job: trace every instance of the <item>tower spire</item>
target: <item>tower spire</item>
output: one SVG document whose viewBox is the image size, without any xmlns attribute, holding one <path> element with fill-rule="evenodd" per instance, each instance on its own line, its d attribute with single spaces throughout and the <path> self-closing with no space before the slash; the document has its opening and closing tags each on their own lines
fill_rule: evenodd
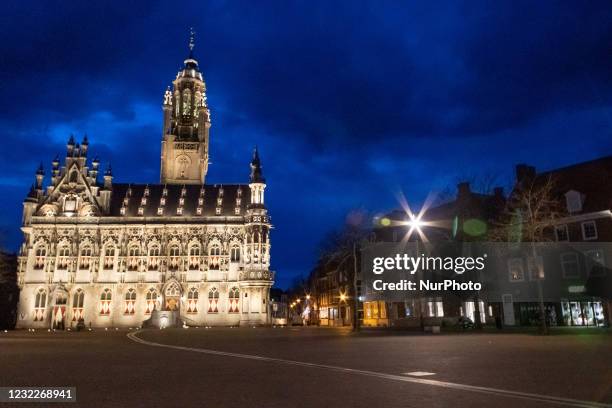
<svg viewBox="0 0 612 408">
<path fill-rule="evenodd" d="M 253 157 L 250 165 L 251 169 L 250 180 L 251 183 L 265 183 L 265 179 L 263 176 L 262 168 L 257 146 L 255 146 L 253 153 Z"/>
</svg>

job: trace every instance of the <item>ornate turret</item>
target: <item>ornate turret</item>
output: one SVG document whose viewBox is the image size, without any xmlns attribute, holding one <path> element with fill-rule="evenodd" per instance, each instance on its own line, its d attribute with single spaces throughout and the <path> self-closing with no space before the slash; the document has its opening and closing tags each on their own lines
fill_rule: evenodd
<svg viewBox="0 0 612 408">
<path fill-rule="evenodd" d="M 162 183 L 173 184 L 200 184 L 204 183 L 208 168 L 208 157 L 210 114 L 206 101 L 206 86 L 194 55 L 195 39 L 195 33 L 191 30 L 189 45 L 189 55 L 184 61 L 184 65 L 177 75 L 173 83 L 172 89 L 168 88 L 164 93 L 162 109 L 163 113 L 163 123 L 161 169 L 160 179 Z"/>
<path fill-rule="evenodd" d="M 112 183 L 113 177 L 111 164 L 109 163 L 107 168 L 104 174 L 104 188 L 109 191 L 112 187 Z"/>
<path fill-rule="evenodd" d="M 36 188 L 42 190 L 42 186 L 44 177 L 44 171 L 42 162 L 41 162 L 36 172 Z"/>
<path fill-rule="evenodd" d="M 66 146 L 67 148 L 67 157 L 71 157 L 73 154 L 73 152 L 75 145 L 74 135 L 72 134 L 71 134 L 68 141 Z"/>
<path fill-rule="evenodd" d="M 252 208 L 264 208 L 264 191 L 266 187 L 265 180 L 263 176 L 262 167 L 257 147 L 254 147 L 253 156 L 250 165 L 251 172 L 250 173 L 250 182 L 249 186 L 251 191 L 251 199 L 249 207 Z"/>
<path fill-rule="evenodd" d="M 251 183 L 265 183 L 265 179 L 263 176 L 261 162 L 259 156 L 257 147 L 255 147 L 253 153 L 253 157 L 250 165 L 251 169 L 250 180 Z"/>
<path fill-rule="evenodd" d="M 87 135 L 85 134 L 81 143 L 81 154 L 84 158 L 87 154 L 88 146 L 89 144 Z"/>
</svg>

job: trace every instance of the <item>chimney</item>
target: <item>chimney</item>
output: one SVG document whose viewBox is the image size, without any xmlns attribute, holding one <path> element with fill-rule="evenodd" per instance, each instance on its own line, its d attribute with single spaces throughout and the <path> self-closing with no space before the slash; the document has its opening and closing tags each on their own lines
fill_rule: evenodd
<svg viewBox="0 0 612 408">
<path fill-rule="evenodd" d="M 527 180 L 531 180 L 534 179 L 536 174 L 535 167 L 524 164 L 518 164 L 516 167 L 516 182 L 520 184 Z"/>
<path fill-rule="evenodd" d="M 470 197 L 471 193 L 470 185 L 469 182 L 459 182 L 457 186 L 457 200 L 460 200 L 465 199 Z"/>
</svg>

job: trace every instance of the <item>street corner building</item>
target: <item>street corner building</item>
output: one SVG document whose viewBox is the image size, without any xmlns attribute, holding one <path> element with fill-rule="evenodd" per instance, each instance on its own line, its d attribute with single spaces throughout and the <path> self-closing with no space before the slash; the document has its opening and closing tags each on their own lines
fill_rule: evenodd
<svg viewBox="0 0 612 408">
<path fill-rule="evenodd" d="M 269 323 L 269 292 L 275 275 L 270 268 L 270 218 L 264 203 L 265 181 L 257 148 L 253 153 L 248 184 L 205 185 L 209 161 L 210 112 L 206 96 L 206 86 L 193 53 L 193 40 L 189 55 L 173 83 L 164 93 L 160 184 L 114 184 L 110 165 L 99 180 L 100 164 L 98 159 L 88 160 L 88 141 L 86 136 L 80 144 L 69 138 L 65 160 L 53 159 L 50 183 L 44 187 L 44 171 L 42 165 L 36 173 L 35 182 L 23 204 L 23 240 L 18 261 L 18 282 L 21 289 L 17 327 L 34 328 L 171 326 L 176 325 L 211 326 L 260 325 Z"/>
</svg>

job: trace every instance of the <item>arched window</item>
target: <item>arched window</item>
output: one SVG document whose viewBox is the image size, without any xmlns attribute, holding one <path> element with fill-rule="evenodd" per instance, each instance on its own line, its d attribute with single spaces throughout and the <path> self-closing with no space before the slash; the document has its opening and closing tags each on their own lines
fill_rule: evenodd
<svg viewBox="0 0 612 408">
<path fill-rule="evenodd" d="M 128 250 L 128 254 L 127 269 L 130 271 L 137 271 L 139 263 L 140 249 L 138 245 L 131 245 Z"/>
<path fill-rule="evenodd" d="M 104 269 L 113 269 L 114 265 L 115 257 L 115 248 L 113 244 L 110 244 L 105 247 L 104 254 L 104 262 L 103 260 Z"/>
<path fill-rule="evenodd" d="M 88 269 L 90 265 L 91 261 L 92 253 L 92 248 L 88 245 L 86 245 L 81 248 L 79 260 L 79 268 L 82 269 Z"/>
<path fill-rule="evenodd" d="M 186 171 L 189 166 L 190 162 L 189 158 L 184 155 L 180 155 L 176 160 L 176 174 L 177 178 L 182 178 L 186 177 Z M 180 206 L 184 204 L 184 200 L 182 197 L 179 202 Z"/>
<path fill-rule="evenodd" d="M 218 306 L 219 294 L 218 290 L 214 287 L 209 291 L 208 297 L 209 303 L 208 313 L 218 313 Z"/>
<path fill-rule="evenodd" d="M 188 293 L 187 298 L 187 313 L 191 313 L 193 314 L 197 313 L 197 309 L 198 297 L 199 296 L 198 291 L 196 288 L 191 288 Z"/>
<path fill-rule="evenodd" d="M 37 292 L 35 297 L 34 314 L 34 321 L 43 321 L 46 308 L 47 298 L 47 294 L 44 289 L 40 288 Z"/>
<path fill-rule="evenodd" d="M 209 252 L 209 269 L 212 270 L 219 270 L 220 268 L 220 247 L 218 244 L 214 244 L 210 247 Z"/>
<path fill-rule="evenodd" d="M 100 299 L 100 314 L 103 315 L 110 315 L 112 297 L 110 289 L 106 288 L 101 294 Z"/>
<path fill-rule="evenodd" d="M 155 289 L 152 288 L 147 292 L 146 297 L 146 308 L 145 313 L 147 314 L 151 314 L 154 309 L 155 311 L 157 299 L 157 293 Z"/>
<path fill-rule="evenodd" d="M 128 315 L 132 315 L 136 312 L 135 311 L 136 291 L 134 289 L 130 288 L 126 293 L 125 298 L 125 307 L 124 314 Z"/>
<path fill-rule="evenodd" d="M 159 266 L 160 260 L 159 261 L 160 254 L 160 250 L 159 245 L 155 244 L 150 246 L 148 256 L 148 269 L 151 270 L 157 270 Z"/>
<path fill-rule="evenodd" d="M 183 92 L 182 100 L 183 104 L 183 112 L 182 110 L 183 115 L 190 115 L 191 113 L 191 93 L 189 89 L 185 89 Z"/>
<path fill-rule="evenodd" d="M 175 244 L 170 247 L 169 252 L 169 262 L 168 266 L 169 270 L 177 270 L 179 269 L 180 261 L 180 249 L 178 245 Z"/>
<path fill-rule="evenodd" d="M 240 261 L 240 248 L 237 244 L 233 244 L 230 250 L 230 261 L 235 263 Z"/>
<path fill-rule="evenodd" d="M 36 248 L 35 252 L 35 256 L 34 269 L 42 269 L 44 268 L 47 251 L 46 247 L 44 245 L 40 245 Z"/>
<path fill-rule="evenodd" d="M 84 308 L 84 293 L 82 289 L 77 289 L 73 296 L 72 306 L 73 316 L 72 320 L 78 322 L 80 319 L 84 319 L 83 306 Z"/>
<path fill-rule="evenodd" d="M 177 118 L 180 114 L 180 94 L 177 90 L 175 93 L 175 114 Z"/>
<path fill-rule="evenodd" d="M 236 287 L 234 287 L 230 290 L 229 295 L 229 313 L 238 313 L 239 311 L 239 289 Z"/>
<path fill-rule="evenodd" d="M 67 269 L 69 262 L 70 252 L 70 248 L 66 245 L 59 247 L 58 254 L 58 258 L 57 265 L 58 269 Z"/>
<path fill-rule="evenodd" d="M 191 246 L 189 250 L 189 269 L 192 270 L 197 270 L 199 269 L 200 257 L 200 249 L 199 245 L 195 244 L 196 245 Z"/>
</svg>

